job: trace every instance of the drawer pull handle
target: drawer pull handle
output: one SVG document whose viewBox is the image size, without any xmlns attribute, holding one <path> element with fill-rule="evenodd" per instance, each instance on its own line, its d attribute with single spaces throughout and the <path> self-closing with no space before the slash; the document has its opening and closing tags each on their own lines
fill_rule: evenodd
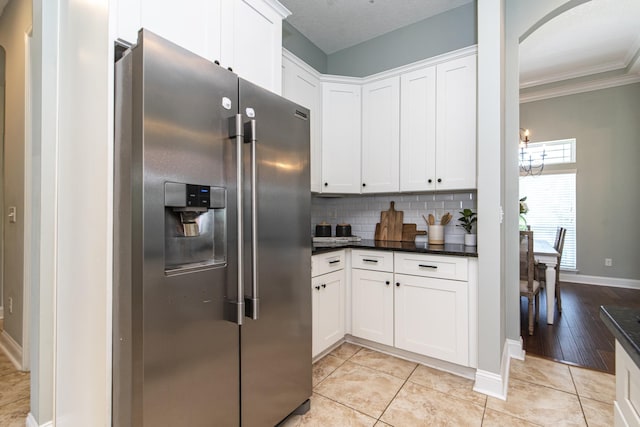
<svg viewBox="0 0 640 427">
<path fill-rule="evenodd" d="M 322 286 L 321 284 L 322 288 L 326 288 L 326 284 L 322 284 Z"/>
<path fill-rule="evenodd" d="M 338 263 L 340 262 L 339 258 L 338 260 L 333 260 L 329 261 L 329 264 L 333 264 Z"/>
<path fill-rule="evenodd" d="M 424 268 L 435 269 L 439 268 L 437 266 L 429 265 L 419 264 L 419 268 Z"/>
<path fill-rule="evenodd" d="M 317 290 L 320 290 L 320 286 L 315 286 L 316 291 Z"/>
<path fill-rule="evenodd" d="M 390 285 L 390 281 L 386 281 L 385 283 L 386 285 Z"/>
<path fill-rule="evenodd" d="M 363 258 L 362 260 L 363 262 L 378 263 L 378 260 L 374 259 L 369 259 Z"/>
</svg>

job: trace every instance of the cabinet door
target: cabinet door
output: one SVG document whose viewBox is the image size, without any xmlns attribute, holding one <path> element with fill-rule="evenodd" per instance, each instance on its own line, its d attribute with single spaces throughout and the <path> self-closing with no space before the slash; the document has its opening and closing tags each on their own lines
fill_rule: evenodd
<svg viewBox="0 0 640 427">
<path fill-rule="evenodd" d="M 400 133 L 401 137 L 400 150 L 400 191 L 427 191 L 435 189 L 436 175 L 436 70 L 435 65 L 403 74 L 401 78 L 401 122 Z"/>
<path fill-rule="evenodd" d="M 476 187 L 476 55 L 472 55 L 437 65 L 437 108 L 436 131 L 436 163 L 437 167 L 436 184 L 438 190 L 470 189 Z"/>
<path fill-rule="evenodd" d="M 312 356 L 316 356 L 329 347 L 344 338 L 345 333 L 344 310 L 344 270 L 338 271 L 319 276 L 312 279 L 312 327 L 313 331 L 312 336 Z"/>
<path fill-rule="evenodd" d="M 399 77 L 396 76 L 364 85 L 362 89 L 362 193 L 371 193 L 399 191 L 399 164 L 400 132 L 399 128 L 400 114 L 400 100 Z"/>
<path fill-rule="evenodd" d="M 363 338 L 383 344 L 393 346 L 394 307 L 393 302 L 393 274 L 366 270 L 352 269 L 352 334 L 357 337 Z"/>
<path fill-rule="evenodd" d="M 221 47 L 220 29 L 222 0 L 186 0 L 179 2 L 164 0 L 117 0 L 114 5 L 117 19 L 116 26 L 117 37 L 130 43 L 136 43 L 138 30 L 143 27 L 191 51 L 212 61 L 220 59 Z"/>
<path fill-rule="evenodd" d="M 329 193 L 360 193 L 361 159 L 361 91 L 360 85 L 337 83 L 323 83 L 322 108 L 322 176 L 323 184 L 322 191 Z"/>
<path fill-rule="evenodd" d="M 467 282 L 396 274 L 395 279 L 395 329 L 396 347 L 413 352 L 467 366 L 469 365 L 469 349 L 468 300 Z"/>
<path fill-rule="evenodd" d="M 310 160 L 311 192 L 321 192 L 321 162 L 322 148 L 320 138 L 321 108 L 321 89 L 319 77 L 313 75 L 305 70 L 290 59 L 283 57 L 282 71 L 283 75 L 283 85 L 282 92 L 284 97 L 305 107 L 310 110 Z"/>
<path fill-rule="evenodd" d="M 223 0 L 222 41 L 222 66 L 231 67 L 241 77 L 276 93 L 281 94 L 282 74 L 282 22 L 284 10 L 276 10 L 271 5 L 276 3 L 263 0 Z"/>
</svg>

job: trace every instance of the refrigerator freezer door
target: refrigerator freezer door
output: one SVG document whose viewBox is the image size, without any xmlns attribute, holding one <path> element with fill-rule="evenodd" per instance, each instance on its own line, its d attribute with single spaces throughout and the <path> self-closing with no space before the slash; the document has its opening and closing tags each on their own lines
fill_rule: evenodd
<svg viewBox="0 0 640 427">
<path fill-rule="evenodd" d="M 226 210 L 226 230 L 218 229 L 225 221 L 212 222 L 215 234 L 223 230 L 229 238 L 225 245 L 226 261 L 174 274 L 167 273 L 165 237 L 168 217 L 183 214 L 165 202 L 165 183 L 184 183 L 202 189 L 223 188 L 229 196 L 236 193 L 236 141 L 229 137 L 229 121 L 237 111 L 237 76 L 142 29 L 136 47 L 121 60 L 132 61 L 128 95 L 124 94 L 121 99 L 130 100 L 131 106 L 117 107 L 120 112 L 131 111 L 132 120 L 125 119 L 118 121 L 131 128 L 118 130 L 118 145 L 130 147 L 129 158 L 116 157 L 119 170 L 131 186 L 131 194 L 116 194 L 116 233 L 118 237 L 114 250 L 117 266 L 126 274 L 116 273 L 114 312 L 118 318 L 114 332 L 114 426 L 239 426 L 239 327 L 225 316 L 231 304 L 237 299 L 236 202 L 234 197 L 228 196 L 225 204 L 216 202 L 217 208 Z M 183 238 L 172 236 L 172 244 L 192 245 L 198 240 L 186 233 Z M 186 250 L 180 254 L 186 257 L 190 251 Z"/>
<path fill-rule="evenodd" d="M 311 397 L 311 322 L 310 265 L 311 256 L 310 221 L 309 130 L 308 110 L 252 84 L 240 79 L 240 111 L 246 122 L 255 119 L 255 129 L 257 221 L 257 295 L 253 294 L 251 236 L 251 143 L 246 143 L 244 155 L 245 233 L 245 300 L 257 300 L 259 306 L 257 321 L 249 314 L 241 327 L 242 387 L 242 427 L 275 425 Z M 252 139 L 246 126 L 245 140 Z M 252 305 L 247 303 L 248 312 Z"/>
</svg>

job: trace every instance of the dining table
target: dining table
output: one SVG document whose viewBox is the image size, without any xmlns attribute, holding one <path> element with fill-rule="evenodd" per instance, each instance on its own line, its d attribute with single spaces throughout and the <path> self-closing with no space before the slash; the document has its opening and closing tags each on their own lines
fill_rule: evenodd
<svg viewBox="0 0 640 427">
<path fill-rule="evenodd" d="M 546 265 L 545 274 L 546 297 L 547 311 L 547 324 L 554 324 L 555 304 L 556 270 L 560 254 L 550 243 L 545 240 L 534 238 L 533 251 L 535 261 Z"/>
</svg>

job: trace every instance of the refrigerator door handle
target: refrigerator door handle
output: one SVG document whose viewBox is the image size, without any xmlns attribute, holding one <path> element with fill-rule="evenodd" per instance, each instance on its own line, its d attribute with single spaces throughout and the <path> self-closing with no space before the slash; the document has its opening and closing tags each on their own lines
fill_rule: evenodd
<svg viewBox="0 0 640 427">
<path fill-rule="evenodd" d="M 237 172 L 236 178 L 237 182 L 237 251 L 238 263 L 237 274 L 238 278 L 237 285 L 237 300 L 235 317 L 237 325 L 242 325 L 245 310 L 243 297 L 244 293 L 244 277 L 242 263 L 240 262 L 243 258 L 244 249 L 243 232 L 243 194 L 242 190 L 243 186 L 243 158 L 242 154 L 243 150 L 242 119 L 242 114 L 235 114 L 235 128 L 233 131 L 233 136 L 236 140 Z"/>
<path fill-rule="evenodd" d="M 259 316 L 258 280 L 257 259 L 258 254 L 257 252 L 258 244 L 257 185 L 256 136 L 256 120 L 252 119 L 248 124 L 247 134 L 247 142 L 251 144 L 251 235 L 252 281 L 251 279 L 252 293 L 250 297 L 245 297 L 245 315 L 253 320 L 257 320 Z"/>
</svg>

